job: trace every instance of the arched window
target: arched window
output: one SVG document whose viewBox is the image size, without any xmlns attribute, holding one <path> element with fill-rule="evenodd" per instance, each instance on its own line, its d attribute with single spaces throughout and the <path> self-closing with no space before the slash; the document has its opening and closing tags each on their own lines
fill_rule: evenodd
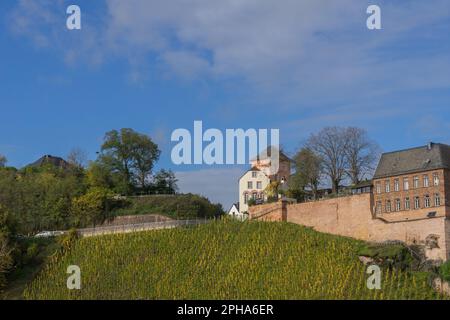
<svg viewBox="0 0 450 320">
<path fill-rule="evenodd" d="M 441 204 L 440 194 L 438 193 L 436 193 L 435 196 L 435 206 L 440 206 Z"/>
<path fill-rule="evenodd" d="M 425 208 L 427 208 L 431 207 L 431 200 L 429 195 L 426 195 L 425 198 Z"/>
</svg>

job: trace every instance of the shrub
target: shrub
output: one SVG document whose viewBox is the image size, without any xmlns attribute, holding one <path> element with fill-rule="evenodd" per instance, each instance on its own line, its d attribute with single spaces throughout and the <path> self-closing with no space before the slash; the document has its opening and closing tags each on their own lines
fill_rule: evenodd
<svg viewBox="0 0 450 320">
<path fill-rule="evenodd" d="M 61 247 L 63 252 L 69 251 L 72 247 L 74 243 L 78 240 L 79 236 L 79 235 L 76 229 L 71 229 L 64 235 L 59 238 L 58 239 L 58 243 L 59 243 Z"/>
<path fill-rule="evenodd" d="M 440 266 L 439 271 L 440 276 L 446 281 L 450 281 L 450 260 L 448 260 Z"/>
</svg>

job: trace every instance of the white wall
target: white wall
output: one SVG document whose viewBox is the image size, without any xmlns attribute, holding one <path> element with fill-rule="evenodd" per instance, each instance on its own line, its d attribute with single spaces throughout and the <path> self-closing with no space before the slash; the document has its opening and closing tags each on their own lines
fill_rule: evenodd
<svg viewBox="0 0 450 320">
<path fill-rule="evenodd" d="M 256 171 L 256 176 L 254 179 L 252 176 L 252 171 L 249 171 L 240 178 L 239 183 L 239 209 L 241 213 L 248 211 L 248 205 L 244 203 L 244 192 L 248 192 L 251 195 L 254 191 L 259 193 L 264 191 L 264 190 L 270 182 L 270 180 L 264 173 L 260 171 Z M 253 184 L 251 189 L 248 189 L 248 183 L 250 180 Z M 257 189 L 257 183 L 259 180 L 261 183 L 261 189 Z"/>
</svg>

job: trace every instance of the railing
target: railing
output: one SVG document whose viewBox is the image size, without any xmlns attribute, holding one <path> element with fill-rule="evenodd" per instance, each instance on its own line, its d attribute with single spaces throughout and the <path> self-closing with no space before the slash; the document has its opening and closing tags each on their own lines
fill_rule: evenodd
<svg viewBox="0 0 450 320">
<path fill-rule="evenodd" d="M 122 233 L 128 233 L 141 231 L 163 229 L 179 227 L 184 226 L 190 226 L 208 223 L 213 220 L 209 219 L 196 219 L 194 220 L 174 220 L 155 222 L 141 223 L 129 224 L 106 226 L 102 226 L 89 228 L 79 229 L 78 231 L 81 236 L 85 237 L 105 234 Z"/>
</svg>

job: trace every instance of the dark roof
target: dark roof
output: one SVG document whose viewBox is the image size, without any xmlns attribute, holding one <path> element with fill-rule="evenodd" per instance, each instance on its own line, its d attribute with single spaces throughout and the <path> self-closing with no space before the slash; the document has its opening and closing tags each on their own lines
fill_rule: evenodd
<svg viewBox="0 0 450 320">
<path fill-rule="evenodd" d="M 26 167 L 39 167 L 48 164 L 61 168 L 68 168 L 70 164 L 60 157 L 57 157 L 49 155 L 45 155 L 39 159 Z"/>
<path fill-rule="evenodd" d="M 425 171 L 439 169 L 450 169 L 450 146 L 445 144 L 431 143 L 429 145 L 394 152 L 384 153 L 381 158 L 373 179 Z"/>
<path fill-rule="evenodd" d="M 362 181 L 357 184 L 352 186 L 351 188 L 354 189 L 370 187 L 373 185 L 373 181 L 371 180 L 366 180 Z"/>
</svg>

